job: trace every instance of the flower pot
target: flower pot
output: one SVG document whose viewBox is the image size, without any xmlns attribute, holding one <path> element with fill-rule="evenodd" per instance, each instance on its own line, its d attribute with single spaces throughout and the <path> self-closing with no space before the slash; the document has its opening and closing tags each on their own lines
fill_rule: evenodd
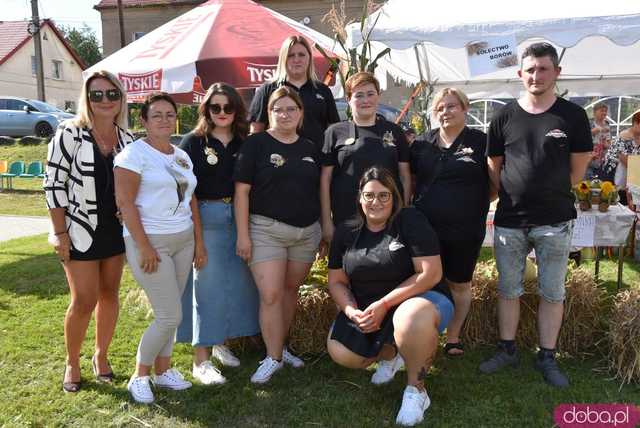
<svg viewBox="0 0 640 428">
<path fill-rule="evenodd" d="M 587 200 L 583 200 L 579 202 L 579 206 L 580 210 L 585 211 L 587 211 L 591 209 L 591 202 Z"/>
<path fill-rule="evenodd" d="M 598 210 L 603 213 L 608 211 L 609 207 L 609 203 L 605 202 L 600 202 L 598 205 Z"/>
</svg>

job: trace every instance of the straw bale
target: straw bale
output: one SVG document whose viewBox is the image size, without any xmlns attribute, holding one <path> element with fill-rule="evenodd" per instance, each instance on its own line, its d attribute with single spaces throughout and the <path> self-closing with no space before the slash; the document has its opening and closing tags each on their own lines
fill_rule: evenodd
<svg viewBox="0 0 640 428">
<path fill-rule="evenodd" d="M 290 343 L 292 348 L 299 354 L 319 354 L 325 351 L 326 347 L 326 339 L 329 329 L 337 314 L 337 308 L 330 296 L 326 287 L 321 285 L 304 285 L 300 287 L 297 312 L 290 331 Z"/>
<path fill-rule="evenodd" d="M 596 344 L 602 336 L 603 332 L 599 314 L 603 306 L 605 294 L 603 290 L 597 287 L 590 273 L 581 269 L 570 268 L 566 286 L 565 315 L 557 347 L 559 351 L 575 356 L 593 353 Z M 495 344 L 498 339 L 497 308 L 497 272 L 494 261 L 478 262 L 472 284 L 472 298 L 471 307 L 462 334 L 462 340 L 471 348 L 483 344 Z M 537 320 L 537 310 L 539 299 L 537 292 L 537 281 L 533 272 L 529 272 L 525 281 L 525 292 L 520 301 L 520 320 L 516 339 L 519 347 L 532 349 L 538 345 Z"/>
<path fill-rule="evenodd" d="M 614 299 L 613 308 L 609 324 L 609 329 L 607 337 L 609 344 L 608 364 L 615 377 L 620 380 L 622 384 L 635 383 L 640 382 L 640 289 L 636 288 L 620 292 Z"/>
</svg>

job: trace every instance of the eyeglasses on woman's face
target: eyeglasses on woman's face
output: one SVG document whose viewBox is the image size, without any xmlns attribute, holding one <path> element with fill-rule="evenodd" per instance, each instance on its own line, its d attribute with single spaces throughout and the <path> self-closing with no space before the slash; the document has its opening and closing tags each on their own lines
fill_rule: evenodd
<svg viewBox="0 0 640 428">
<path fill-rule="evenodd" d="M 365 202 L 372 203 L 376 199 L 381 203 L 386 204 L 391 200 L 392 196 L 391 192 L 387 191 L 375 192 L 370 191 L 361 192 L 362 197 Z"/>
<path fill-rule="evenodd" d="M 230 104 L 226 104 L 222 105 L 217 103 L 212 103 L 214 104 L 209 104 L 208 107 L 209 111 L 213 114 L 221 114 L 219 113 L 223 112 L 226 114 L 232 114 L 236 111 L 234 106 Z"/>
<path fill-rule="evenodd" d="M 176 113 L 172 112 L 164 113 L 164 114 L 160 112 L 156 112 L 149 115 L 149 120 L 154 122 L 171 121 L 169 122 L 175 121 L 177 117 Z"/>
<path fill-rule="evenodd" d="M 296 113 L 299 109 L 299 107 L 295 106 L 288 106 L 286 107 L 276 107 L 272 108 L 272 112 L 277 115 L 283 115 L 290 116 Z"/>
<path fill-rule="evenodd" d="M 117 101 L 121 99 L 122 93 L 117 89 L 109 89 L 105 90 L 90 90 L 88 94 L 90 101 L 96 103 L 100 102 L 106 97 L 108 101 Z"/>
</svg>

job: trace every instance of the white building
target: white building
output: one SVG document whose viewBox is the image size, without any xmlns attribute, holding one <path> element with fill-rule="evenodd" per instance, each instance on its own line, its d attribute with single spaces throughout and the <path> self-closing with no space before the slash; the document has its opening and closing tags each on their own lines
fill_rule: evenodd
<svg viewBox="0 0 640 428">
<path fill-rule="evenodd" d="M 70 108 L 75 110 L 76 104 L 82 85 L 82 72 L 85 66 L 81 59 L 67 42 L 51 20 L 46 19 L 41 22 L 41 33 L 44 77 L 45 75 L 45 101 L 62 109 Z M 35 50 L 33 38 L 27 31 L 29 21 L 0 21 L 0 96 L 13 96 L 36 99 L 37 93 Z"/>
</svg>

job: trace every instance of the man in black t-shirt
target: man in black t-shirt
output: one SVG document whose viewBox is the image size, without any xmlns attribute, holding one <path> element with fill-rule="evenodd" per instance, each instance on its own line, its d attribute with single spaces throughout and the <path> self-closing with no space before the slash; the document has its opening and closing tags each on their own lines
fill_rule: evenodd
<svg viewBox="0 0 640 428">
<path fill-rule="evenodd" d="M 571 187 L 582 179 L 591 155 L 592 143 L 587 115 L 581 107 L 556 96 L 554 89 L 560 70 L 558 56 L 554 47 L 546 43 L 534 43 L 524 51 L 518 75 L 527 91 L 523 97 L 506 105 L 492 120 L 489 131 L 487 149 L 489 174 L 493 184 L 499 191 L 499 201 L 494 221 L 495 227 L 494 241 L 496 262 L 499 274 L 498 287 L 498 314 L 500 339 L 497 353 L 479 366 L 483 373 L 492 373 L 506 366 L 515 366 L 518 362 L 515 339 L 519 318 L 519 298 L 523 293 L 523 276 L 527 253 L 534 247 L 537 261 L 540 300 L 538 310 L 539 351 L 535 367 L 541 371 L 547 383 L 557 387 L 567 387 L 569 382 L 556 363 L 554 354 L 562 320 L 567 262 L 576 212 Z"/>
</svg>

